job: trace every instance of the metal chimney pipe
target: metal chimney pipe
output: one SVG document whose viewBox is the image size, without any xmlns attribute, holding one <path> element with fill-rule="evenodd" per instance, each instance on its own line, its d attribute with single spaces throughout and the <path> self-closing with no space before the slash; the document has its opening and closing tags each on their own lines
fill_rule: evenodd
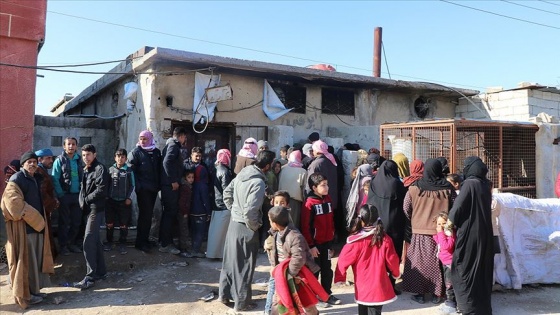
<svg viewBox="0 0 560 315">
<path fill-rule="evenodd" d="M 376 77 L 380 77 L 381 73 L 381 60 L 382 38 L 382 28 L 380 27 L 376 27 L 374 31 L 374 48 L 373 69 L 373 76 Z"/>
</svg>

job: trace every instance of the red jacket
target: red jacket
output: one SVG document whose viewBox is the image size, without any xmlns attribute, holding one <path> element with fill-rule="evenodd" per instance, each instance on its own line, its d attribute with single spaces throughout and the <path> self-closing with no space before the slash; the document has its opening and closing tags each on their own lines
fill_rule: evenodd
<svg viewBox="0 0 560 315">
<path fill-rule="evenodd" d="M 301 211 L 301 232 L 305 238 L 310 248 L 312 248 L 319 244 L 327 243 L 334 239 L 334 217 L 333 208 L 331 204 L 331 198 L 327 195 L 322 198 L 312 193 L 306 198 L 306 199 Z"/>
<path fill-rule="evenodd" d="M 455 247 L 455 243 L 456 237 L 454 233 L 450 236 L 446 235 L 444 231 L 442 231 L 433 236 L 434 241 L 438 244 L 438 256 L 440 260 L 443 265 L 451 265 L 453 254 Z"/>
<path fill-rule="evenodd" d="M 394 301 L 397 299 L 387 272 L 389 272 L 396 278 L 400 276 L 399 263 L 399 257 L 396 252 L 391 238 L 387 235 L 384 236 L 383 241 L 379 248 L 377 245 L 371 246 L 372 233 L 376 230 L 371 228 L 369 229 L 364 229 L 357 233 L 352 235 L 347 238 L 347 243 L 343 248 L 339 256 L 337 265 L 335 269 L 335 276 L 334 283 L 346 282 L 346 271 L 351 265 L 354 274 L 355 288 L 355 299 L 357 303 L 365 305 L 383 305 Z"/>
<path fill-rule="evenodd" d="M 557 197 L 560 198 L 560 173 L 559 171 L 556 181 L 555 188 L 555 192 Z"/>
</svg>

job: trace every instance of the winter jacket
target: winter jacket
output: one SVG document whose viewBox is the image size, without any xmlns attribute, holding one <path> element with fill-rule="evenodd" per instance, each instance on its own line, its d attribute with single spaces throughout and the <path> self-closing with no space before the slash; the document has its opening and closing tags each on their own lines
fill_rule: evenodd
<svg viewBox="0 0 560 315">
<path fill-rule="evenodd" d="M 79 193 L 80 189 L 80 184 L 83 174 L 83 164 L 82 166 L 80 155 L 75 153 L 70 161 L 67 155 L 65 152 L 58 156 L 54 162 L 52 171 L 53 181 L 56 193 L 59 198 L 63 196 L 67 193 Z"/>
<path fill-rule="evenodd" d="M 42 203 L 48 217 L 57 207 L 57 200 L 52 177 L 49 175 L 47 170 L 43 168 L 43 167 L 40 163 L 36 172 L 42 176 L 42 181 L 40 187 Z"/>
<path fill-rule="evenodd" d="M 179 184 L 181 180 L 183 172 L 183 159 L 180 150 L 182 145 L 175 138 L 171 138 L 167 140 L 167 141 L 162 153 L 163 158 L 161 176 L 161 186 L 171 186 L 172 183 L 176 183 Z"/>
<path fill-rule="evenodd" d="M 262 225 L 262 213 L 261 209 L 265 195 L 265 186 L 266 178 L 261 169 L 254 165 L 250 165 L 242 169 L 240 173 L 230 183 L 223 192 L 223 200 L 226 206 L 231 212 L 231 220 L 235 222 L 244 223 L 247 227 L 253 231 L 257 231 Z"/>
<path fill-rule="evenodd" d="M 282 231 L 275 231 L 271 229 L 269 232 L 273 239 L 273 243 L 270 250 L 267 251 L 269 261 L 272 267 L 276 266 L 280 263 L 277 250 L 277 237 L 282 245 L 282 251 L 286 259 L 290 257 L 290 261 L 288 269 L 289 273 L 293 276 L 297 275 L 303 266 L 307 266 L 313 273 L 319 272 L 320 268 L 315 262 L 310 252 L 309 247 L 302 234 L 291 223 Z"/>
<path fill-rule="evenodd" d="M 418 186 L 410 186 L 407 194 L 412 200 L 412 211 L 411 218 L 412 232 L 415 234 L 432 235 L 436 234 L 436 221 L 434 220 L 440 212 L 448 212 L 451 207 L 453 199 L 455 195 L 451 189 L 445 189 L 434 191 L 424 190 L 422 192 Z M 404 209 L 406 214 L 408 212 Z"/>
<path fill-rule="evenodd" d="M 229 185 L 233 178 L 233 174 L 231 169 L 227 166 L 220 163 L 216 163 L 216 173 L 214 178 L 214 182 L 215 202 L 217 209 L 222 210 L 226 210 L 227 208 L 223 200 L 223 192 L 225 188 Z"/>
<path fill-rule="evenodd" d="M 290 194 L 291 199 L 303 202 L 304 198 L 304 190 L 307 180 L 307 171 L 301 167 L 292 167 L 288 165 L 283 166 L 279 175 L 279 179 L 278 190 L 285 190 Z"/>
<path fill-rule="evenodd" d="M 332 200 L 332 206 L 336 208 L 338 201 L 338 173 L 337 168 L 327 157 L 323 155 L 318 155 L 309 166 L 307 173 L 308 178 L 315 173 L 319 173 L 326 177 L 329 187 L 329 195 Z M 311 187 L 306 186 L 306 191 L 311 193 Z"/>
<path fill-rule="evenodd" d="M 370 227 L 348 237 L 347 242 L 340 253 L 335 271 L 334 283 L 346 282 L 346 270 L 351 266 L 353 271 L 355 284 L 355 299 L 358 304 L 367 305 L 383 305 L 395 301 L 397 298 L 395 294 L 389 277 L 388 272 L 395 278 L 400 277 L 399 262 L 399 257 L 396 252 L 391 238 L 387 235 L 384 236 L 382 243 L 379 247 L 377 245 L 371 246 L 372 235 L 376 230 Z"/>
<path fill-rule="evenodd" d="M 192 186 L 184 180 L 182 180 L 180 185 L 179 198 L 179 210 L 181 215 L 189 215 L 191 211 L 192 201 Z"/>
<path fill-rule="evenodd" d="M 307 198 L 301 210 L 301 222 L 302 232 L 310 248 L 314 247 L 318 244 L 322 244 L 332 241 L 334 238 L 334 216 L 331 199 L 329 195 L 325 196 L 322 198 L 313 193 L 311 193 Z"/>
<path fill-rule="evenodd" d="M 86 166 L 82 180 L 81 188 L 79 196 L 79 204 L 82 209 L 88 209 L 95 213 L 103 212 L 105 209 L 105 205 L 109 190 L 110 178 L 107 170 L 105 166 L 95 159 L 89 167 Z"/>
<path fill-rule="evenodd" d="M 38 211 L 41 216 L 44 217 L 44 211 L 43 204 L 40 192 L 40 189 L 43 178 L 38 172 L 35 172 L 34 176 L 31 176 L 27 171 L 22 168 L 22 169 L 10 177 L 9 181 L 17 185 L 21 190 L 23 194 L 23 198 L 25 202 Z M 36 233 L 38 232 L 27 223 L 26 229 L 27 233 Z"/>
<path fill-rule="evenodd" d="M 119 168 L 114 163 L 109 169 L 109 174 L 111 179 L 109 189 L 109 198 L 118 201 L 123 201 L 127 199 L 131 199 L 131 195 L 134 190 L 135 181 L 135 177 L 131 169 L 126 164 Z"/>
<path fill-rule="evenodd" d="M 148 190 L 146 191 L 156 192 L 160 190 L 160 181 L 162 164 L 162 157 L 160 149 L 155 148 L 151 151 L 145 150 L 139 146 L 137 146 L 128 154 L 127 163 L 131 168 L 134 173 L 135 179 L 135 190 L 138 191 Z"/>
<path fill-rule="evenodd" d="M 444 231 L 442 231 L 433 236 L 434 241 L 438 244 L 438 256 L 442 264 L 447 266 L 451 265 L 452 261 L 455 244 L 456 237 L 453 233 L 450 236 L 446 235 Z"/>
<path fill-rule="evenodd" d="M 192 188 L 192 197 L 193 199 L 191 207 L 191 211 L 190 215 L 198 216 L 211 215 L 212 207 L 210 201 L 209 189 L 208 180 L 208 172 L 205 166 L 199 163 L 195 168 L 195 173 L 194 175 L 195 179 Z"/>
</svg>

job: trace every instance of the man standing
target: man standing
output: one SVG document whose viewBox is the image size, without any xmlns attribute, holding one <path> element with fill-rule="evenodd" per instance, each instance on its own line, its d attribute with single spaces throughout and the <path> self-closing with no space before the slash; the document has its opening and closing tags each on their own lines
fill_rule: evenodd
<svg viewBox="0 0 560 315">
<path fill-rule="evenodd" d="M 46 295 L 39 290 L 50 285 L 49 274 L 54 274 L 54 267 L 50 249 L 49 238 L 44 235 L 49 232 L 45 224 L 44 211 L 39 188 L 42 178 L 37 172 L 37 156 L 32 152 L 24 153 L 20 160 L 22 168 L 10 178 L 2 197 L 1 206 L 7 227 L 8 241 L 6 248 L 8 259 L 12 293 L 17 304 L 24 309 L 29 305 L 41 302 Z"/>
<path fill-rule="evenodd" d="M 186 142 L 186 129 L 182 127 L 176 127 L 173 132 L 173 137 L 168 139 L 162 153 L 163 157 L 163 161 L 161 177 L 161 190 L 162 212 L 159 237 L 160 243 L 159 251 L 176 255 L 181 252 L 173 245 L 172 229 L 178 212 L 179 188 L 183 170 L 183 159 L 180 152 L 181 146 Z"/>
<path fill-rule="evenodd" d="M 135 244 L 135 248 L 144 252 L 149 252 L 150 248 L 149 238 L 152 221 L 153 212 L 157 194 L 160 189 L 161 163 L 161 151 L 157 148 L 153 139 L 153 134 L 148 130 L 144 130 L 139 135 L 139 140 L 136 147 L 129 153 L 127 162 L 131 167 L 135 177 L 135 188 L 137 201 L 139 210 L 137 224 L 137 234 Z"/>
<path fill-rule="evenodd" d="M 234 299 L 234 313 L 251 310 L 256 306 L 252 301 L 251 283 L 256 265 L 257 253 L 259 246 L 259 236 L 258 229 L 263 225 L 261 209 L 265 195 L 266 178 L 265 174 L 272 166 L 275 156 L 273 152 L 264 150 L 258 153 L 255 163 L 242 169 L 235 179 L 231 182 L 223 192 L 223 200 L 228 209 L 231 210 L 231 221 L 227 232 L 219 288 L 219 300 L 226 305 L 230 299 Z"/>
<path fill-rule="evenodd" d="M 48 173 L 48 169 L 51 169 L 53 165 L 53 152 L 47 148 L 46 149 L 42 149 L 35 152 L 38 158 L 39 165 L 38 163 L 37 173 L 42 176 L 42 182 L 40 188 L 42 201 L 44 207 L 46 224 L 48 227 L 48 235 L 50 242 L 51 252 L 53 257 L 56 258 L 57 254 L 56 248 L 52 231 L 52 227 L 51 216 L 54 210 L 56 210 L 59 206 L 59 202 L 55 192 L 52 177 Z"/>
<path fill-rule="evenodd" d="M 191 156 L 184 164 L 185 169 L 194 171 L 194 182 L 192 188 L 192 203 L 189 217 L 192 242 L 192 253 L 194 257 L 201 258 L 205 257 L 204 251 L 200 250 L 202 245 L 206 230 L 207 223 L 210 219 L 212 209 L 210 201 L 210 194 L 208 182 L 209 180 L 209 173 L 206 166 L 202 162 L 202 153 L 203 151 L 201 147 L 193 147 L 191 151 Z"/>
<path fill-rule="evenodd" d="M 64 152 L 58 156 L 54 163 L 52 172 L 53 182 L 57 197 L 60 202 L 59 213 L 58 238 L 60 253 L 63 255 L 68 255 L 70 251 L 76 253 L 82 253 L 81 249 L 75 244 L 82 220 L 82 212 L 79 205 L 80 182 L 83 175 L 83 170 L 79 154 L 76 154 L 77 144 L 76 138 L 68 137 L 64 141 L 63 146 Z"/>
<path fill-rule="evenodd" d="M 79 196 L 79 205 L 87 215 L 87 220 L 83 244 L 84 254 L 86 262 L 86 275 L 83 280 L 74 284 L 74 286 L 83 290 L 94 286 L 95 281 L 105 278 L 106 274 L 106 267 L 104 259 L 103 249 L 100 237 L 100 226 L 103 220 L 110 179 L 107 168 L 96 159 L 96 148 L 91 144 L 87 144 L 82 147 L 82 159 L 85 165 Z"/>
</svg>

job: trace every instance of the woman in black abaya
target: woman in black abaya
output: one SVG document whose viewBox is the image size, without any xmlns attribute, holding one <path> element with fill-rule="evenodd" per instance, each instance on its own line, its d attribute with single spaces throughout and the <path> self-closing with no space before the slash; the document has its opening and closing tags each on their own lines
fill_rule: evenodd
<svg viewBox="0 0 560 315">
<path fill-rule="evenodd" d="M 466 158 L 463 173 L 465 179 L 461 187 L 461 192 L 457 197 L 449 214 L 449 219 L 457 228 L 456 248 L 453 255 L 452 268 L 452 280 L 456 297 L 458 310 L 464 314 L 476 314 L 483 315 L 492 314 L 491 299 L 491 292 L 493 277 L 493 266 L 494 260 L 491 204 L 492 200 L 489 182 L 485 177 L 488 171 L 487 167 L 480 158 L 473 156 Z"/>
</svg>

